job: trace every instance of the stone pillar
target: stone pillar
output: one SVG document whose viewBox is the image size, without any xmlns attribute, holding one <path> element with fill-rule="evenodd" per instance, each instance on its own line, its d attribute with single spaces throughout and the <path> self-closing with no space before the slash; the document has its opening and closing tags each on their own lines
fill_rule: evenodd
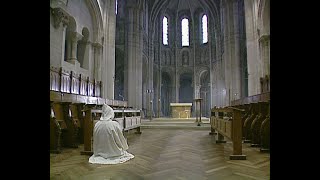
<svg viewBox="0 0 320 180">
<path fill-rule="evenodd" d="M 176 72 L 175 85 L 175 89 L 176 101 L 174 101 L 178 103 L 179 101 L 179 95 L 180 81 L 180 74 L 179 76 Z"/>
<path fill-rule="evenodd" d="M 92 46 L 93 44 L 94 54 L 94 62 L 93 75 L 94 79 L 98 80 L 96 81 L 101 81 L 101 56 L 102 44 L 98 43 L 93 43 Z"/>
<path fill-rule="evenodd" d="M 240 39 L 239 18 L 239 7 L 238 0 L 234 0 L 232 4 L 233 6 L 233 15 L 234 41 L 234 50 L 233 55 L 234 53 L 234 57 L 232 60 L 232 79 L 231 77 L 232 83 L 231 96 L 231 101 L 239 98 L 240 96 L 241 98 L 241 74 L 240 67 L 241 69 L 240 58 Z"/>
<path fill-rule="evenodd" d="M 260 83 L 259 78 L 261 77 L 259 73 L 260 69 L 258 52 L 257 29 L 257 22 L 256 18 L 257 10 L 256 4 L 254 0 L 246 0 L 244 1 L 245 13 L 245 23 L 247 47 L 247 53 L 248 75 L 248 96 L 251 96 L 260 93 Z"/>
<path fill-rule="evenodd" d="M 263 73 L 262 77 L 265 77 L 265 75 L 270 75 L 270 50 L 269 52 L 270 46 L 269 48 L 270 35 L 264 35 L 259 39 L 259 43 L 261 47 L 260 50 L 261 54 L 261 58 L 263 69 Z"/>
<path fill-rule="evenodd" d="M 143 45 L 142 28 L 141 9 L 133 7 L 128 7 L 128 30 L 127 34 L 128 34 L 127 44 L 126 49 L 127 47 L 127 53 L 128 59 L 127 57 L 128 71 L 127 79 L 128 86 L 127 84 L 128 92 L 127 90 L 128 96 L 128 105 L 138 109 L 142 109 L 142 49 Z"/>
<path fill-rule="evenodd" d="M 224 53 L 223 57 L 224 67 L 224 81 L 225 93 L 222 97 L 223 103 L 224 106 L 229 105 L 230 100 L 229 97 L 229 91 L 232 86 L 232 80 L 231 82 L 232 74 L 232 57 L 231 44 L 232 37 L 231 39 L 230 34 L 232 34 L 233 27 L 232 27 L 231 23 L 232 17 L 231 19 L 229 15 L 230 13 L 230 8 L 228 7 L 228 3 L 227 1 L 222 3 L 222 10 L 224 19 L 223 23 L 224 29 L 224 33 L 223 31 L 224 37 Z"/>
<path fill-rule="evenodd" d="M 68 60 L 66 61 L 70 63 L 73 64 L 80 63 L 77 60 L 77 52 L 78 40 L 81 40 L 83 36 L 80 34 L 76 32 L 72 32 L 71 35 L 71 54 L 70 59 L 66 59 Z"/>
<path fill-rule="evenodd" d="M 105 5 L 104 3 L 103 20 L 104 28 L 102 44 L 103 43 L 102 51 L 103 53 L 103 57 L 101 61 L 101 70 L 102 92 L 102 96 L 103 98 L 114 99 L 114 82 L 115 60 L 115 27 L 116 29 L 115 22 L 116 17 L 115 12 L 115 1 L 113 0 L 106 0 Z"/>
</svg>

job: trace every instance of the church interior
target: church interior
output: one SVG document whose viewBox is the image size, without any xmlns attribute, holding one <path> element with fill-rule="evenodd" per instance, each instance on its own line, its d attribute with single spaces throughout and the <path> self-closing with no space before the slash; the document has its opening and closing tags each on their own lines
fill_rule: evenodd
<svg viewBox="0 0 320 180">
<path fill-rule="evenodd" d="M 238 179 L 270 179 L 270 0 L 50 0 L 50 179 Z M 87 161 L 93 153 L 93 128 L 101 116 L 101 108 L 105 103 L 114 109 L 114 121 L 118 122 L 128 143 L 128 152 L 132 153 L 135 157 L 127 162 L 113 165 L 91 164 Z"/>
</svg>

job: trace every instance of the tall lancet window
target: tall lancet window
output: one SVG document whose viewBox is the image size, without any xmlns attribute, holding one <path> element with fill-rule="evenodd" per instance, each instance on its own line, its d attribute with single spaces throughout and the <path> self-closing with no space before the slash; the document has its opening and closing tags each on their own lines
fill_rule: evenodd
<svg viewBox="0 0 320 180">
<path fill-rule="evenodd" d="M 163 43 L 164 45 L 168 45 L 168 21 L 167 17 L 164 17 L 163 20 Z"/>
<path fill-rule="evenodd" d="M 117 15 L 117 8 L 118 10 L 117 6 L 118 8 L 117 4 L 118 5 L 117 1 L 119 0 L 116 0 L 115 3 L 115 12 Z"/>
<path fill-rule="evenodd" d="M 206 15 L 203 15 L 202 20 L 202 35 L 203 43 L 207 43 L 208 41 L 208 20 Z"/>
<path fill-rule="evenodd" d="M 185 18 L 183 20 L 182 18 L 181 26 L 182 24 L 181 28 L 182 26 L 182 46 L 189 46 L 189 33 L 188 20 L 189 19 Z"/>
</svg>

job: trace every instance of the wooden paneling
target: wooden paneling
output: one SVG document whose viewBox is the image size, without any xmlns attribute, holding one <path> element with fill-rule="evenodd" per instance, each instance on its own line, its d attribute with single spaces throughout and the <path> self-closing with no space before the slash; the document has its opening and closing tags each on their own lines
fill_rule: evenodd
<svg viewBox="0 0 320 180">
<path fill-rule="evenodd" d="M 54 67 L 50 67 L 50 90 L 55 91 L 60 91 L 60 80 L 59 69 Z"/>
<path fill-rule="evenodd" d="M 69 71 L 61 67 L 59 68 L 51 66 L 50 69 L 50 90 L 52 91 L 56 91 L 65 93 L 78 94 L 88 96 L 101 97 L 102 82 L 94 80 L 90 81 L 89 78 L 81 74 L 77 74 L 77 73 L 73 71 Z"/>
<path fill-rule="evenodd" d="M 79 94 L 79 83 L 80 85 L 79 80 L 79 76 L 72 71 L 71 72 L 71 93 L 74 94 Z"/>
<path fill-rule="evenodd" d="M 80 74 L 79 78 L 80 84 L 80 95 L 85 95 L 86 97 L 87 93 L 87 79 Z"/>
<path fill-rule="evenodd" d="M 270 92 L 263 92 L 263 93 L 251 96 L 250 96 L 240 99 L 232 101 L 231 100 L 231 105 L 233 106 L 238 105 L 254 103 L 261 102 L 268 102 L 270 99 Z"/>
<path fill-rule="evenodd" d="M 94 83 L 92 80 L 91 82 L 88 76 L 87 81 L 87 95 L 90 96 L 94 96 Z"/>
<path fill-rule="evenodd" d="M 235 160 L 242 160 L 246 159 L 246 156 L 242 154 L 242 124 L 241 113 L 245 110 L 232 107 L 219 108 L 215 107 L 210 111 L 215 112 L 210 114 L 214 115 L 218 112 L 218 116 L 212 116 L 212 119 L 216 122 L 213 122 L 211 128 L 217 130 L 218 132 L 218 139 L 217 143 L 220 142 L 226 142 L 222 140 L 224 136 L 225 137 L 231 140 L 233 144 L 233 152 L 231 156 L 230 154 L 230 159 Z M 213 130 L 212 133 L 210 134 L 213 134 Z"/>
<path fill-rule="evenodd" d="M 62 92 L 69 93 L 70 93 L 71 86 L 70 79 L 70 73 L 68 71 L 64 70 L 61 67 L 60 71 L 61 85 L 60 83 L 61 87 L 60 91 Z"/>
</svg>

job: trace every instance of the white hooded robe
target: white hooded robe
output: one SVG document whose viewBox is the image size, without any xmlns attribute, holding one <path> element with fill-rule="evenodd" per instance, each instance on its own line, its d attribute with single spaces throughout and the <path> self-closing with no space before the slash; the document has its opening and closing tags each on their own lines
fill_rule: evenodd
<svg viewBox="0 0 320 180">
<path fill-rule="evenodd" d="M 99 121 L 95 124 L 93 132 L 93 155 L 89 159 L 89 163 L 98 164 L 114 164 L 123 163 L 135 157 L 126 151 L 128 148 L 127 142 L 123 135 L 120 125 L 118 122 L 112 120 L 114 117 L 114 112 L 112 108 L 108 105 L 104 104 L 102 108 L 102 115 Z"/>
</svg>

